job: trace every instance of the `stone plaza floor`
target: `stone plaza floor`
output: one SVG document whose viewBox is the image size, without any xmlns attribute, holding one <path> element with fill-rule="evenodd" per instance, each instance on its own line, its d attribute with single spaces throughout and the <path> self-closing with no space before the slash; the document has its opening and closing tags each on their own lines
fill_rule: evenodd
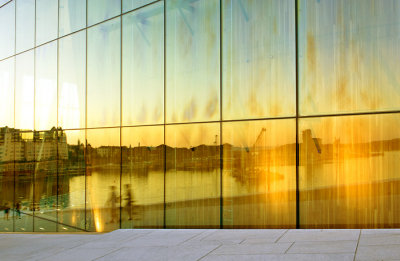
<svg viewBox="0 0 400 261">
<path fill-rule="evenodd" d="M 197 229 L 179 230 L 156 230 L 138 229 L 136 230 L 118 230 L 108 233 L 101 234 L 91 233 L 52 234 L 26 233 L 22 234 L 12 233 L 0 233 L 0 260 L 53 260 L 57 261 L 104 260 L 200 260 L 204 261 L 219 260 L 358 260 L 400 260 L 400 229 L 361 230 L 357 229 L 347 230 L 234 230 Z"/>
</svg>

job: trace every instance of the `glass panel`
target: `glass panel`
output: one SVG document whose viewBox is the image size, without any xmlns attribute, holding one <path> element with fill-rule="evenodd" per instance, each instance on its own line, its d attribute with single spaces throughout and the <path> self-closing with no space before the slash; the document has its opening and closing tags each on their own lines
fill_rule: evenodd
<svg viewBox="0 0 400 261">
<path fill-rule="evenodd" d="M 41 132 L 34 132 L 35 165 L 34 172 L 35 170 L 34 179 L 34 213 L 35 217 L 41 217 L 39 218 L 35 218 L 34 223 L 34 231 L 55 231 L 55 223 L 48 224 L 45 220 L 56 222 L 57 220 L 56 208 L 57 202 L 57 131 L 54 127 L 52 130 Z M 47 219 L 42 221 L 42 218 Z"/>
<path fill-rule="evenodd" d="M 35 77 L 35 130 L 49 130 L 52 128 L 57 126 L 57 40 L 36 49 L 35 66 L 36 64 Z"/>
<path fill-rule="evenodd" d="M 86 72 L 86 32 L 82 31 L 59 40 L 59 74 L 58 97 L 59 101 L 58 108 L 58 121 L 59 126 L 65 129 L 78 128 L 85 128 L 85 112 Z"/>
<path fill-rule="evenodd" d="M 166 64 L 167 68 L 166 83 L 166 122 L 183 122 L 219 120 L 220 84 L 220 62 L 219 37 L 220 33 L 219 0 L 178 1 L 167 1 L 166 9 L 167 7 L 166 28 L 167 32 L 166 39 L 167 57 Z"/>
<path fill-rule="evenodd" d="M 124 16 L 123 19 L 123 86 L 122 105 L 123 125 L 146 124 L 152 124 L 163 123 L 164 85 L 164 65 L 164 42 L 163 3 L 157 3 Z"/>
<path fill-rule="evenodd" d="M 88 2 L 88 26 L 98 23 L 118 15 L 121 14 L 121 0 L 87 0 Z"/>
<path fill-rule="evenodd" d="M 85 131 L 64 131 L 60 128 L 58 131 L 58 210 L 58 222 L 64 224 L 83 229 L 85 229 L 85 161 L 84 157 L 85 145 Z M 69 232 L 71 231 L 69 227 L 63 226 L 66 228 L 59 227 L 59 231 L 64 232 Z"/>
<path fill-rule="evenodd" d="M 296 228 L 296 153 L 295 120 L 270 120 L 268 121 L 259 121 L 223 123 L 223 189 L 223 220 L 224 228 Z"/>
<path fill-rule="evenodd" d="M 306 228 L 390 228 L 397 227 L 400 222 L 400 206 L 398 202 L 400 187 L 400 164 L 399 160 L 400 150 L 400 132 L 392 126 L 400 126 L 400 114 L 381 114 L 373 115 L 301 119 L 299 123 L 300 151 L 300 170 L 299 174 L 300 200 L 300 215 L 301 227 Z"/>
<path fill-rule="evenodd" d="M 95 127 L 116 126 L 120 126 L 120 62 L 121 34 L 120 17 L 88 29 L 88 58 L 87 101 L 87 127 Z"/>
<path fill-rule="evenodd" d="M 127 12 L 134 9 L 141 7 L 152 2 L 154 2 L 157 0 L 122 0 L 123 2 L 123 12 Z"/>
<path fill-rule="evenodd" d="M 14 129 L 4 127 L 0 129 L 0 206 L 1 210 L 0 215 L 0 232 L 13 232 L 13 215 L 16 213 L 13 211 L 14 207 L 14 144 L 13 139 Z"/>
<path fill-rule="evenodd" d="M 34 217 L 34 232 L 56 232 L 57 227 L 57 223 L 55 221 L 51 221 L 47 219 L 36 217 Z"/>
<path fill-rule="evenodd" d="M 33 130 L 34 126 L 34 55 L 33 50 L 16 56 L 16 75 L 15 98 L 15 127 L 18 129 L 22 129 Z"/>
<path fill-rule="evenodd" d="M 295 115 L 296 92 L 295 73 L 295 25 L 294 0 L 225 0 L 223 6 L 224 19 L 223 42 L 223 119 L 243 119 Z"/>
<path fill-rule="evenodd" d="M 86 230 L 101 232 L 114 230 L 120 227 L 120 182 L 121 155 L 120 142 L 120 128 L 109 128 L 107 129 L 92 129 L 87 131 L 86 183 L 87 185 L 86 190 L 87 206 L 86 210 L 87 224 Z"/>
<path fill-rule="evenodd" d="M 16 3 L 16 51 L 17 53 L 34 47 L 35 35 L 35 0 L 17 0 Z"/>
<path fill-rule="evenodd" d="M 60 37 L 70 33 L 74 32 L 83 28 L 86 26 L 86 0 L 59 0 L 59 35 Z"/>
<path fill-rule="evenodd" d="M 299 46 L 300 94 L 299 98 L 301 114 L 306 115 L 310 114 L 384 110 L 399 109 L 400 99 L 400 40 L 400 2 L 396 0 L 378 1 L 371 0 L 361 1 L 353 1 L 340 0 L 336 1 L 300 1 Z"/>
<path fill-rule="evenodd" d="M 15 1 L 13 1 L 4 6 L 0 8 L 0 33 L 1 37 L 0 38 L 0 59 L 2 59 L 12 55 L 15 53 Z"/>
<path fill-rule="evenodd" d="M 164 148 L 163 144 L 164 138 L 164 130 L 163 126 L 122 128 L 122 183 L 122 228 L 162 228 L 164 219 Z"/>
<path fill-rule="evenodd" d="M 169 228 L 219 228 L 220 224 L 220 145 L 219 147 L 220 128 L 219 123 L 210 123 L 208 124 L 198 124 L 170 125 L 166 126 L 166 186 L 165 196 L 166 198 L 166 226 Z"/>
<path fill-rule="evenodd" d="M 0 128 L 6 126 L 10 127 L 14 127 L 14 81 L 15 83 L 14 76 L 14 69 L 15 59 L 11 57 L 10 59 L 4 60 L 0 62 L 0 121 Z"/>
<path fill-rule="evenodd" d="M 58 0 L 36 0 L 36 46 L 52 40 L 57 38 L 58 34 Z"/>
<path fill-rule="evenodd" d="M 14 216 L 15 220 L 15 232 L 33 232 L 33 219 L 34 203 L 33 199 L 34 187 L 34 169 L 35 165 L 34 161 L 35 157 L 35 150 L 32 131 L 27 133 L 17 133 L 14 138 L 15 154 L 15 201 L 16 212 Z"/>
</svg>

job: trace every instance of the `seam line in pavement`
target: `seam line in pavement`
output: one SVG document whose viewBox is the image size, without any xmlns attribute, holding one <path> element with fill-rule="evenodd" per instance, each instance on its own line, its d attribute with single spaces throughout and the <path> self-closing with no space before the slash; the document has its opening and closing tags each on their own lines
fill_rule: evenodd
<svg viewBox="0 0 400 261">
<path fill-rule="evenodd" d="M 359 235 L 356 247 L 354 254 L 353 261 L 357 260 L 356 259 L 357 252 L 358 248 L 361 235 L 362 228 L 361 230 L 360 228 Z"/>
<path fill-rule="evenodd" d="M 275 239 L 277 240 L 273 243 L 277 243 L 289 230 L 290 229 L 285 229 L 287 230 L 283 232 L 282 235 L 277 238 L 279 239 Z"/>
<path fill-rule="evenodd" d="M 201 232 L 201 233 L 195 235 L 185 240 L 178 244 L 176 245 L 180 245 L 196 237 L 201 235 L 201 234 L 205 232 Z"/>
<path fill-rule="evenodd" d="M 291 247 L 296 243 L 294 241 L 284 253 L 284 254 L 288 254 L 287 253 Z"/>
<path fill-rule="evenodd" d="M 105 254 L 99 257 L 92 259 L 90 260 L 94 261 L 97 260 L 106 256 L 122 249 L 124 247 L 121 247 L 115 250 Z"/>
<path fill-rule="evenodd" d="M 213 252 L 222 246 L 222 244 L 219 245 L 209 252 L 197 260 L 198 261 L 199 261 Z"/>
</svg>

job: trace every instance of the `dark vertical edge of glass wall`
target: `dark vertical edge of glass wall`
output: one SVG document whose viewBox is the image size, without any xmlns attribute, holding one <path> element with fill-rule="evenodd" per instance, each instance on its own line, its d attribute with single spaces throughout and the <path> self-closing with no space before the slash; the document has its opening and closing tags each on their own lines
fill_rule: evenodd
<svg viewBox="0 0 400 261">
<path fill-rule="evenodd" d="M 166 228 L 166 159 L 167 161 L 166 152 L 167 151 L 166 144 L 166 134 L 165 136 L 166 130 L 166 78 L 166 18 L 167 0 L 164 0 L 163 11 L 163 25 L 164 47 L 163 45 L 164 50 L 163 59 L 164 57 L 163 66 L 163 71 L 164 91 L 163 95 L 164 99 L 163 110 L 164 108 L 164 114 L 163 129 L 164 129 L 163 133 L 164 149 L 163 153 L 164 159 L 163 167 L 164 171 L 163 178 L 163 213 L 163 228 Z"/>
<path fill-rule="evenodd" d="M 12 231 L 15 232 L 15 219 L 16 199 L 16 182 L 15 159 L 16 155 L 15 150 L 15 143 L 13 142 L 13 147 L 14 145 L 13 152 L 13 209 L 14 209 L 12 217 Z M 14 85 L 13 106 L 13 126 L 14 130 L 12 133 L 12 141 L 13 141 L 15 136 L 14 135 L 16 131 L 15 128 L 15 95 L 16 75 L 16 37 L 17 35 L 15 31 L 14 52 L 14 57 L 12 58 L 14 61 Z M 17 2 L 15 2 L 15 16 L 14 23 L 15 29 L 16 31 L 16 23 L 17 17 L 16 19 L 17 9 Z"/>
<path fill-rule="evenodd" d="M 120 129 L 120 170 L 119 199 L 120 208 L 119 209 L 119 228 L 122 228 L 122 164 L 123 160 L 122 151 L 122 116 L 123 118 L 122 111 L 122 91 L 123 85 L 122 87 L 123 67 L 123 49 L 122 45 L 123 41 L 123 15 L 122 17 L 123 9 L 123 5 L 122 0 L 121 0 L 121 4 L 120 7 L 121 11 L 120 30 Z"/>
<path fill-rule="evenodd" d="M 57 100 L 56 125 L 57 123 L 56 138 L 57 141 L 56 146 L 56 223 L 56 232 L 58 232 L 59 216 L 59 208 L 60 210 L 59 203 L 59 145 L 58 120 L 59 110 L 58 112 L 59 104 L 59 42 L 60 14 L 60 0 L 58 0 L 57 17 L 57 69 L 56 84 L 57 88 L 56 93 L 57 91 Z"/>
<path fill-rule="evenodd" d="M 35 135 L 35 115 L 36 115 L 35 111 L 36 105 L 35 107 L 36 98 L 35 100 L 36 90 L 36 79 L 35 81 L 36 73 L 36 32 L 37 18 L 36 20 L 37 12 L 37 7 L 36 0 L 35 1 L 35 19 L 34 24 L 35 22 L 34 31 L 34 40 L 33 57 L 34 55 L 33 64 L 34 65 L 33 72 L 33 78 L 34 76 L 33 85 L 33 136 L 36 136 Z M 36 163 L 35 165 L 36 153 L 35 142 L 35 138 L 33 137 L 33 151 L 34 149 L 33 157 L 34 161 L 33 162 L 33 170 L 32 181 L 31 181 L 33 185 L 32 188 L 33 191 L 32 202 L 33 209 L 32 214 L 32 231 L 35 232 L 35 209 L 36 211 L 35 204 L 35 178 L 36 170 L 35 172 Z"/>
<path fill-rule="evenodd" d="M 224 228 L 223 227 L 223 160 L 222 127 L 222 108 L 223 96 L 222 92 L 223 82 L 223 75 L 222 71 L 223 67 L 223 50 L 222 52 L 223 44 L 223 4 L 223 0 L 220 0 L 220 6 L 219 4 L 220 12 L 220 47 L 219 45 L 220 51 L 220 69 L 220 102 L 220 136 L 220 156 L 219 154 L 220 160 L 220 229 Z"/>
<path fill-rule="evenodd" d="M 84 181 L 85 185 L 85 190 L 84 194 L 85 196 L 84 201 L 85 199 L 84 208 L 84 225 L 85 231 L 88 231 L 87 226 L 87 161 L 86 163 L 87 155 L 87 82 L 88 76 L 87 78 L 88 66 L 88 28 L 87 30 L 88 24 L 88 0 L 84 0 L 86 1 L 86 16 L 85 35 L 86 39 L 85 40 L 85 145 L 84 152 L 85 172 L 85 177 Z"/>
<path fill-rule="evenodd" d="M 296 228 L 299 229 L 300 227 L 300 201 L 299 196 L 300 198 L 299 189 L 299 137 L 298 133 L 299 111 L 299 101 L 298 97 L 299 83 L 299 74 L 298 47 L 298 1 L 300 0 L 295 0 L 295 66 L 296 66 L 295 70 L 296 104 Z"/>
</svg>

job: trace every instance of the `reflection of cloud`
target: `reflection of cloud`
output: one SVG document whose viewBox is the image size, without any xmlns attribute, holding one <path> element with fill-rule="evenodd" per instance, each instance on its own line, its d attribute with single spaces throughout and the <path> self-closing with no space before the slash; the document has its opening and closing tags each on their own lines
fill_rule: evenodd
<svg viewBox="0 0 400 261">
<path fill-rule="evenodd" d="M 185 121 L 189 121 L 196 117 L 197 109 L 195 100 L 192 97 L 190 101 L 188 104 L 186 104 L 183 115 L 183 120 Z"/>
<path fill-rule="evenodd" d="M 206 116 L 212 118 L 217 111 L 219 102 L 218 99 L 217 95 L 213 94 L 215 95 L 210 95 L 210 98 L 207 104 L 206 109 Z"/>
</svg>

